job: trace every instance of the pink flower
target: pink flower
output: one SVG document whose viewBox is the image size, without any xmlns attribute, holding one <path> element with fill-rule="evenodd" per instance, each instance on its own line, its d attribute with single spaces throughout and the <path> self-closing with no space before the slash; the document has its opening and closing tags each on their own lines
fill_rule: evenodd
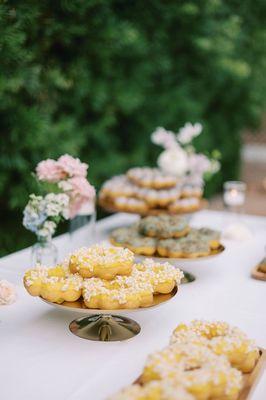
<svg viewBox="0 0 266 400">
<path fill-rule="evenodd" d="M 77 199 L 72 199 L 72 201 L 70 203 L 69 211 L 69 215 L 70 219 L 73 219 L 78 214 L 82 207 L 86 202 L 87 200 L 83 198 L 75 198 Z"/>
<path fill-rule="evenodd" d="M 72 187 L 71 192 L 71 196 L 76 197 L 85 197 L 86 199 L 91 200 L 95 195 L 95 190 L 93 186 L 88 182 L 86 178 L 82 177 L 72 177 L 74 178 L 70 178 L 67 182 L 72 185 L 70 186 Z"/>
<path fill-rule="evenodd" d="M 86 177 L 87 173 L 88 166 L 86 163 L 82 163 L 78 158 L 75 158 L 67 154 L 65 154 L 59 158 L 57 162 L 62 171 L 68 176 L 66 177 Z"/>
<path fill-rule="evenodd" d="M 36 172 L 37 176 L 40 181 L 45 181 L 53 183 L 55 183 L 59 181 L 65 177 L 65 174 L 61 167 L 58 165 L 57 161 L 50 159 L 49 159 L 39 162 L 36 168 Z"/>
<path fill-rule="evenodd" d="M 92 201 L 94 198 L 96 193 L 94 187 L 83 177 L 74 177 L 72 178 L 71 178 L 67 181 L 70 186 L 71 184 L 71 190 L 69 190 L 70 202 L 70 218 L 72 218 L 76 215 L 77 215 L 79 211 L 85 203 Z"/>
<path fill-rule="evenodd" d="M 16 293 L 14 285 L 5 280 L 0 280 L 0 305 L 6 305 L 14 303 L 16 300 Z"/>
</svg>

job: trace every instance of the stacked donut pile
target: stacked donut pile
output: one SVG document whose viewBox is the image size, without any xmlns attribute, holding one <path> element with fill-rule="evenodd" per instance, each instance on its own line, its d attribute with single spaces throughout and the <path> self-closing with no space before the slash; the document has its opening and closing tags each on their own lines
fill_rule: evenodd
<svg viewBox="0 0 266 400">
<path fill-rule="evenodd" d="M 150 355 L 147 359 L 140 378 L 138 384 L 134 384 L 124 389 L 119 393 L 113 396 L 109 400 L 213 400 L 237 400 L 243 385 L 243 378 L 242 373 L 251 373 L 259 357 L 259 350 L 252 341 L 239 329 L 224 322 L 211 322 L 195 320 L 188 324 L 182 324 L 178 325 L 171 336 L 170 343 L 167 347 Z"/>
<path fill-rule="evenodd" d="M 120 247 L 108 247 L 95 245 L 88 248 L 82 248 L 77 251 L 61 264 L 52 268 L 38 267 L 27 271 L 24 277 L 24 286 L 31 296 L 39 296 L 48 301 L 60 304 L 64 302 L 74 302 L 81 299 L 83 307 L 108 310 L 119 309 L 131 309 L 152 306 L 155 294 L 169 294 L 181 281 L 184 273 L 168 263 L 157 263 L 150 259 L 145 259 L 142 264 L 134 264 L 134 255 L 130 250 Z"/>
<path fill-rule="evenodd" d="M 220 232 L 207 228 L 196 229 L 189 226 L 185 218 L 175 215 L 169 215 L 163 214 L 158 216 L 149 216 L 141 219 L 140 222 L 129 227 L 119 228 L 112 232 L 110 238 L 110 242 L 114 245 L 127 247 L 135 253 L 148 256 L 158 255 L 162 257 L 179 258 L 196 258 L 210 255 L 220 247 Z"/>
<path fill-rule="evenodd" d="M 203 194 L 202 186 L 195 183 L 189 183 L 185 180 L 181 183 L 177 178 L 171 175 L 167 174 L 156 168 L 140 167 L 131 169 L 124 175 L 116 176 L 105 182 L 100 191 L 99 196 L 101 204 L 105 204 L 119 211 L 138 213 L 143 214 L 152 213 L 157 211 L 165 210 L 172 213 L 182 213 L 195 211 L 200 208 L 200 200 Z"/>
</svg>

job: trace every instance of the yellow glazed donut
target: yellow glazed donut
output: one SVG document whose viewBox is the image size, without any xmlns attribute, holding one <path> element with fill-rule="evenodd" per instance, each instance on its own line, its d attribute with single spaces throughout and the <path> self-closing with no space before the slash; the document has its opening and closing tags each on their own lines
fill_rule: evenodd
<svg viewBox="0 0 266 400">
<path fill-rule="evenodd" d="M 156 380 L 163 380 L 167 379 L 172 380 L 177 384 L 183 385 L 185 389 L 199 400 L 221 399 L 226 400 L 236 400 L 242 387 L 242 373 L 236 369 L 231 367 L 227 359 L 223 356 L 218 356 L 205 346 L 185 343 L 187 344 L 174 344 L 164 349 L 149 356 L 141 376 L 141 383 L 145 385 L 149 382 Z"/>
<path fill-rule="evenodd" d="M 146 258 L 143 263 L 139 264 L 135 264 L 133 268 L 132 275 L 134 277 L 148 281 L 152 284 L 154 292 L 159 293 L 166 294 L 171 292 L 174 288 L 174 287 L 179 285 L 184 275 L 182 271 L 174 266 L 167 262 L 161 263 L 156 262 L 151 259 Z"/>
<path fill-rule="evenodd" d="M 135 384 L 129 386 L 123 389 L 115 395 L 108 398 L 108 400 L 195 400 L 195 397 L 187 392 L 183 386 L 175 384 L 173 381 L 167 381 L 167 380 L 163 382 L 161 381 L 155 381 L 151 382 L 144 386 L 142 386 Z"/>
<path fill-rule="evenodd" d="M 113 281 L 102 280 L 98 278 L 91 278 L 84 281 L 82 293 L 85 305 L 89 308 L 95 308 L 108 310 L 119 309 L 133 309 L 141 307 L 149 307 L 153 302 L 153 288 L 150 283 L 138 280 L 132 277 L 118 276 Z"/>
<path fill-rule="evenodd" d="M 172 335 L 171 339 L 171 343 L 181 343 L 190 342 L 194 343 L 200 341 L 210 348 L 214 352 L 219 355 L 225 355 L 230 362 L 232 366 L 245 373 L 252 371 L 259 357 L 259 350 L 255 345 L 253 341 L 249 339 L 241 330 L 235 327 L 231 327 L 227 322 L 212 322 L 196 320 L 188 324 L 181 324 L 177 326 Z"/>
<path fill-rule="evenodd" d="M 77 274 L 70 274 L 68 270 L 63 266 L 58 265 L 54 268 L 37 267 L 26 272 L 24 278 L 24 285 L 29 294 L 33 296 L 40 296 L 46 300 L 56 303 L 62 303 L 65 301 L 73 302 L 79 299 L 81 295 L 82 284 L 83 280 L 82 277 Z"/>
<path fill-rule="evenodd" d="M 98 277 L 104 279 L 111 280 L 117 275 L 129 275 L 131 272 L 134 259 L 134 254 L 128 249 L 120 247 L 106 247 L 98 245 L 95 245 L 88 248 L 82 248 L 78 250 L 72 255 L 70 256 L 69 267 L 71 272 L 74 273 L 78 272 L 83 278 Z"/>
</svg>

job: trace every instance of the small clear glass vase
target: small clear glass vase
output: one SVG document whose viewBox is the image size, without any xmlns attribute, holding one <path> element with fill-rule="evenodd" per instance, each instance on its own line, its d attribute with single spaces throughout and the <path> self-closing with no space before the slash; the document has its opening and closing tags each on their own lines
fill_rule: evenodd
<svg viewBox="0 0 266 400">
<path fill-rule="evenodd" d="M 32 248 L 31 257 L 31 261 L 33 266 L 37 265 L 48 266 L 52 266 L 56 264 L 58 260 L 58 250 L 54 243 L 53 242 L 51 237 L 45 238 L 41 237 L 43 238 L 38 237 L 38 241 L 37 242 Z"/>
<path fill-rule="evenodd" d="M 84 206 L 80 211 L 74 218 L 70 220 L 69 229 L 69 242 L 70 240 L 69 249 L 71 251 L 73 251 L 80 247 L 87 247 L 93 243 L 96 239 L 96 212 L 95 201 L 93 201 Z"/>
</svg>

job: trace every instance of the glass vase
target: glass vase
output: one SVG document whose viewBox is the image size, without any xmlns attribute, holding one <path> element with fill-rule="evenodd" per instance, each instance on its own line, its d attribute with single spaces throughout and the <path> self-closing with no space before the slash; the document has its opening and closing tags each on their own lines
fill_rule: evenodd
<svg viewBox="0 0 266 400">
<path fill-rule="evenodd" d="M 53 266 L 57 263 L 58 259 L 58 250 L 54 243 L 53 242 L 51 237 L 45 238 L 39 238 L 38 236 L 38 240 L 37 242 L 32 248 L 31 257 L 31 261 L 33 266 L 39 265 L 44 266 Z"/>
<path fill-rule="evenodd" d="M 80 247 L 87 247 L 96 241 L 96 212 L 95 201 L 85 204 L 77 215 L 72 219 L 70 220 L 69 229 L 69 240 L 70 242 L 69 247 L 69 251 L 73 251 Z"/>
</svg>

